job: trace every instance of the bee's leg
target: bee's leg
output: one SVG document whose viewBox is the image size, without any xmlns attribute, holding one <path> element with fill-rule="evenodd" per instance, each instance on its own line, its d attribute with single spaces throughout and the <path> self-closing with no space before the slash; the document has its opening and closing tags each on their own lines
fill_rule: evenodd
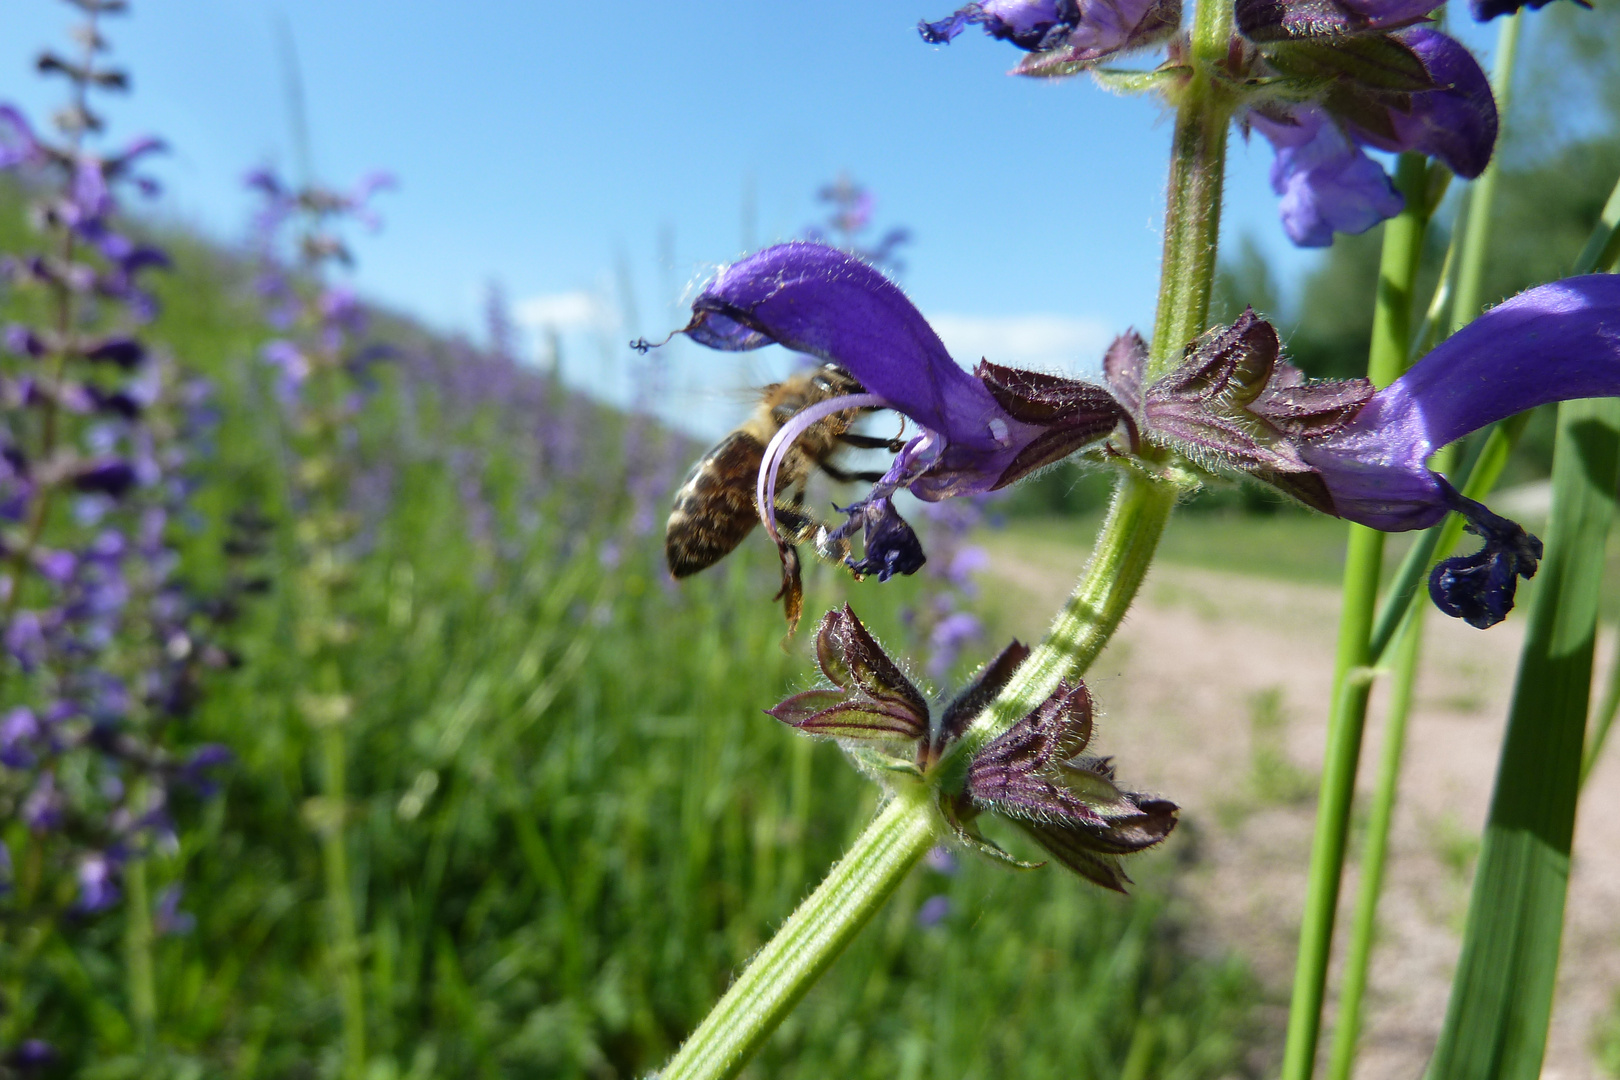
<svg viewBox="0 0 1620 1080">
<path fill-rule="evenodd" d="M 851 433 L 844 433 L 837 436 L 839 440 L 854 448 L 863 449 L 884 449 L 892 453 L 898 453 L 904 448 L 904 441 L 898 438 L 888 439 Z"/>
<path fill-rule="evenodd" d="M 790 504 L 779 503 L 775 508 L 775 516 L 779 532 L 784 543 L 794 545 L 804 542 L 814 534 L 817 524 L 813 517 L 803 510 L 803 495 L 801 491 Z"/>
<path fill-rule="evenodd" d="M 887 474 L 882 471 L 861 471 L 851 472 L 823 462 L 820 467 L 830 478 L 841 483 L 863 482 L 870 483 L 875 483 L 883 478 Z"/>
</svg>

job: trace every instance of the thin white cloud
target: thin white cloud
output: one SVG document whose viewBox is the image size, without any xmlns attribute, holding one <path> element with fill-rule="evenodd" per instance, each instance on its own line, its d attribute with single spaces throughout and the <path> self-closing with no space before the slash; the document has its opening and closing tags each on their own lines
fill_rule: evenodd
<svg viewBox="0 0 1620 1080">
<path fill-rule="evenodd" d="M 1102 354 L 1118 330 L 1100 319 L 1038 313 L 1004 316 L 972 316 L 946 313 L 930 315 L 929 320 L 955 358 L 970 368 L 982 358 L 1004 365 L 1054 371 L 1093 372 L 1100 369 Z"/>
<path fill-rule="evenodd" d="M 519 301 L 513 305 L 514 319 L 521 326 L 534 329 L 551 328 L 560 331 L 602 328 L 611 322 L 611 314 L 601 298 L 590 292 L 578 290 L 568 292 L 535 296 Z"/>
</svg>

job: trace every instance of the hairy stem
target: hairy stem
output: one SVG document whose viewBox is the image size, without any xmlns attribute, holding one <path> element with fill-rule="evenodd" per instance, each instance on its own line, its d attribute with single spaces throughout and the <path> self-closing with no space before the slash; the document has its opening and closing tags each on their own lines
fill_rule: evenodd
<svg viewBox="0 0 1620 1080">
<path fill-rule="evenodd" d="M 935 839 L 941 826 L 931 787 L 919 785 L 897 795 L 816 890 L 763 949 L 661 1073 L 662 1080 L 714 1080 L 734 1076 L 882 903 Z M 1152 473 L 1136 468 L 1123 474 L 1098 541 L 1075 589 L 1044 641 L 1020 667 L 1016 676 L 931 772 L 930 781 L 945 791 L 960 787 L 973 753 L 1049 696 L 1062 680 L 1081 675 L 1114 634 L 1139 589 L 1183 484 L 1151 462 Z M 1166 368 L 1206 326 L 1215 273 L 1227 128 L 1231 108 L 1219 70 L 1229 54 L 1231 5 L 1205 0 L 1195 14 L 1190 73 L 1179 94 L 1170 176 L 1163 265 L 1149 378 Z"/>
<path fill-rule="evenodd" d="M 735 1076 L 848 943 L 881 907 L 906 874 L 935 841 L 942 823 L 927 789 L 911 785 L 891 800 L 831 871 L 752 961 L 659 1075 L 660 1080 L 721 1080 Z"/>
<path fill-rule="evenodd" d="M 1180 358 L 1183 347 L 1206 328 L 1217 261 L 1226 146 L 1232 105 L 1224 91 L 1218 68 L 1226 61 L 1231 37 L 1231 6 L 1208 1 L 1197 6 L 1191 43 L 1191 73 L 1181 91 L 1174 126 L 1159 299 L 1147 375 L 1151 379 L 1165 372 Z"/>
</svg>

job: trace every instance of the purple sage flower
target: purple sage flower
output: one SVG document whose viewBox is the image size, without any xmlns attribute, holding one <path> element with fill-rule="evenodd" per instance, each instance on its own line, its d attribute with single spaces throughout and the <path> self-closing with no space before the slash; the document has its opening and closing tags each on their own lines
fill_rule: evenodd
<svg viewBox="0 0 1620 1080">
<path fill-rule="evenodd" d="M 1068 74 L 1117 54 L 1141 48 L 1163 41 L 1180 27 L 1180 0 L 1029 0 L 984 0 L 964 5 L 943 20 L 919 22 L 918 30 L 925 43 L 949 44 L 970 24 L 981 26 L 987 34 L 1033 54 L 1014 68 L 1014 74 L 1037 75 Z"/>
<path fill-rule="evenodd" d="M 1285 23 L 1271 23 L 1247 33 L 1293 35 L 1264 48 L 1267 62 L 1286 77 L 1330 87 L 1319 103 L 1246 109 L 1241 118 L 1244 127 L 1259 130 L 1277 150 L 1270 183 L 1282 198 L 1281 215 L 1289 239 L 1301 247 L 1329 246 L 1333 233 L 1357 234 L 1400 212 L 1405 202 L 1381 167 L 1364 153 L 1365 146 L 1391 152 L 1415 151 L 1437 158 L 1460 177 L 1476 178 L 1489 162 L 1498 133 L 1498 115 L 1487 78 L 1470 52 L 1454 39 L 1423 25 L 1352 39 L 1353 47 L 1373 55 L 1353 59 L 1378 62 L 1394 73 L 1373 85 L 1322 59 L 1322 49 L 1332 48 L 1331 29 L 1325 42 L 1299 40 L 1304 31 Z M 1285 0 L 1266 6 L 1240 6 L 1240 18 L 1261 11 L 1273 18 L 1315 19 L 1315 7 Z M 1379 10 L 1403 18 L 1416 8 L 1389 4 Z"/>
</svg>

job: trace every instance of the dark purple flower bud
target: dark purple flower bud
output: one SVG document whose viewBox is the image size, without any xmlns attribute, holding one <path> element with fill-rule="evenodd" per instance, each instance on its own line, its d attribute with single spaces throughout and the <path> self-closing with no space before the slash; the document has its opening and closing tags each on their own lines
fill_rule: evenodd
<svg viewBox="0 0 1620 1080">
<path fill-rule="evenodd" d="M 1288 124 L 1253 112 L 1248 122 L 1271 142 L 1277 153 L 1270 174 L 1273 191 L 1281 197 L 1280 214 L 1284 228 L 1292 242 L 1301 247 L 1330 247 L 1334 233 L 1358 234 L 1399 213 L 1405 204 L 1383 168 L 1347 138 L 1337 124 L 1318 106 L 1301 106 L 1291 111 Z"/>
<path fill-rule="evenodd" d="M 137 368 L 146 357 L 145 347 L 135 338 L 124 336 L 115 336 L 102 339 L 88 347 L 83 354 L 87 360 L 109 363 L 127 371 Z"/>
<path fill-rule="evenodd" d="M 3 337 L 4 346 L 7 351 L 19 356 L 25 356 L 31 359 L 39 359 L 46 354 L 47 348 L 44 341 L 29 327 L 17 324 L 6 326 Z"/>
<path fill-rule="evenodd" d="M 1011 679 L 1030 652 L 1027 646 L 1015 640 L 977 673 L 975 677 L 943 710 L 931 733 L 927 761 L 932 762 L 952 742 L 961 736 L 978 716 L 992 703 Z"/>
<path fill-rule="evenodd" d="M 808 691 L 791 697 L 766 713 L 809 734 L 849 740 L 916 740 L 928 732 L 929 716 L 927 701 L 891 660 L 846 604 L 843 609 L 828 612 L 821 622 L 816 639 L 818 666 L 836 689 Z"/>
<path fill-rule="evenodd" d="M 123 497 L 137 482 L 136 470 L 130 462 L 119 459 L 106 459 L 92 462 L 80 469 L 73 479 L 73 488 L 82 492 L 103 494 L 116 498 Z"/>
<path fill-rule="evenodd" d="M 31 1075 L 55 1063 L 57 1055 L 53 1047 L 42 1039 L 26 1039 L 4 1056 L 5 1063 L 25 1076 Z"/>
</svg>

